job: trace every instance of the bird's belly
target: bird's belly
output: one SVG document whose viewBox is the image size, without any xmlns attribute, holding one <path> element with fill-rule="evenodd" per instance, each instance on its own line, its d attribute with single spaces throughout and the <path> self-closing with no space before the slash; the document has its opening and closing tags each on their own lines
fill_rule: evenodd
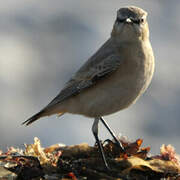
<svg viewBox="0 0 180 180">
<path fill-rule="evenodd" d="M 144 73 L 139 72 L 135 74 L 130 74 L 123 77 L 119 77 L 117 72 L 116 74 L 97 84 L 95 86 L 88 89 L 73 98 L 69 100 L 68 111 L 68 112 L 77 114 L 81 114 L 89 117 L 93 117 L 102 116 L 114 113 L 122 109 L 126 108 L 137 100 L 137 99 L 145 90 L 148 86 L 151 78 L 152 77 L 144 75 Z"/>
<path fill-rule="evenodd" d="M 94 91 L 94 96 L 91 96 L 90 101 L 87 105 L 88 108 L 85 107 L 85 109 L 90 109 L 86 112 L 87 114 L 87 116 L 93 116 L 91 117 L 98 116 L 102 116 L 114 113 L 125 108 L 126 108 L 134 102 L 141 93 L 140 90 L 141 92 L 142 87 L 138 86 L 134 87 L 128 86 L 128 82 L 126 81 L 124 82 L 122 81 L 118 84 L 119 83 L 113 84 L 112 83 L 107 87 L 108 86 L 104 87 L 102 86 L 98 91 Z M 129 83 L 131 84 L 130 80 Z"/>
</svg>

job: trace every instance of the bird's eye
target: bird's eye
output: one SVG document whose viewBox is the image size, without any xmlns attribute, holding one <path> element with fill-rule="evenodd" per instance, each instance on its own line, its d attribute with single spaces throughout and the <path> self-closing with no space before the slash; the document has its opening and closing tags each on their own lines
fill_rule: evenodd
<svg viewBox="0 0 180 180">
<path fill-rule="evenodd" d="M 132 23 L 139 24 L 144 23 L 144 18 L 139 18 L 141 19 L 137 19 L 131 20 L 134 22 Z"/>
<path fill-rule="evenodd" d="M 118 18 L 117 17 L 116 22 L 121 23 L 123 23 L 125 20 L 126 19 Z"/>
<path fill-rule="evenodd" d="M 144 23 L 145 19 L 143 18 L 141 18 L 140 21 L 142 23 Z"/>
<path fill-rule="evenodd" d="M 132 23 L 139 24 L 140 24 L 141 20 L 140 22 L 140 19 L 136 19 L 132 20 L 134 22 Z"/>
</svg>

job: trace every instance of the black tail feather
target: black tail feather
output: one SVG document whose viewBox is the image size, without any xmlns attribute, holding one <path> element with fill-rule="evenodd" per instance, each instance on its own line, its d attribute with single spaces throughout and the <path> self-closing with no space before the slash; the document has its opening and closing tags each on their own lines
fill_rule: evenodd
<svg viewBox="0 0 180 180">
<path fill-rule="evenodd" d="M 44 111 L 40 111 L 40 112 L 36 114 L 27 120 L 22 123 L 22 125 L 24 125 L 28 126 L 29 125 L 40 118 L 43 117 Z"/>
</svg>

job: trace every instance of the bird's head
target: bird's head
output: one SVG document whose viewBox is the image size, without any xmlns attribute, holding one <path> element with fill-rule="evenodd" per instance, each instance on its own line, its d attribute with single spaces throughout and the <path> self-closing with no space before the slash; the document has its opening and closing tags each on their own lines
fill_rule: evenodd
<svg viewBox="0 0 180 180">
<path fill-rule="evenodd" d="M 140 8 L 133 6 L 128 6 L 130 7 L 125 7 L 118 10 L 117 15 L 116 22 L 115 20 L 114 26 L 112 32 L 112 36 L 116 38 L 120 38 L 122 41 L 124 40 L 128 41 L 129 39 L 130 41 L 139 39 L 142 40 L 149 38 L 149 31 L 148 24 L 146 19 L 147 15 L 147 12 Z"/>
</svg>

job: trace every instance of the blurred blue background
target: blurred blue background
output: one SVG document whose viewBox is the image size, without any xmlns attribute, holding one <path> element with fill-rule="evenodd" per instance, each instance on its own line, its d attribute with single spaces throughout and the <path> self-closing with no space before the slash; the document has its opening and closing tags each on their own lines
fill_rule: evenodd
<svg viewBox="0 0 180 180">
<path fill-rule="evenodd" d="M 156 68 L 153 80 L 149 88 L 136 104 L 127 109 L 112 115 L 104 117 L 117 134 L 120 133 L 133 140 L 140 138 L 144 138 L 144 145 L 151 145 L 152 149 L 151 153 L 157 153 L 162 143 L 175 145 L 178 152 L 180 152 L 180 143 L 179 139 L 180 135 L 180 83 L 179 79 L 180 75 L 180 23 L 179 19 L 180 15 L 180 4 L 179 0 L 170 1 L 166 0 L 137 1 L 131 0 L 122 1 L 116 0 L 109 1 L 103 0 L 96 1 L 72 0 L 33 0 L 29 1 L 23 0 L 7 0 L 0 3 L 0 100 L 0 149 L 5 150 L 8 146 L 23 147 L 23 143 L 32 143 L 35 136 L 39 137 L 43 146 L 48 146 L 55 143 L 76 144 L 83 142 L 87 142 L 93 146 L 94 138 L 91 132 L 91 127 L 94 120 L 81 116 L 68 114 L 58 118 L 54 116 L 43 118 L 28 127 L 21 126 L 22 122 L 37 112 L 56 96 L 75 71 L 109 38 L 116 15 L 116 11 L 121 7 L 129 5 L 139 6 L 147 11 L 149 15 L 148 20 L 150 28 L 150 36 L 156 59 Z M 108 133 L 102 125 L 100 125 L 100 136 L 102 140 L 110 137 Z"/>
</svg>

